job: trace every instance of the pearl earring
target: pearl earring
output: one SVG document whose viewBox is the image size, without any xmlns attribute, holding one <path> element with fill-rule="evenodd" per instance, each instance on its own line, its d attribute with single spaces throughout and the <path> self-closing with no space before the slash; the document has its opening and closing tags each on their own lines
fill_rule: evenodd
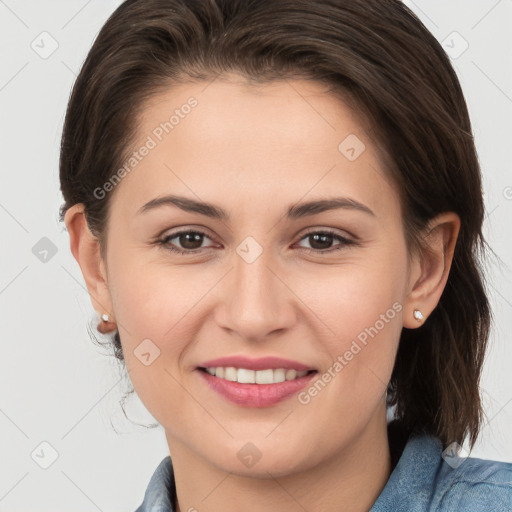
<svg viewBox="0 0 512 512">
<path fill-rule="evenodd" d="M 422 312 L 420 310 L 416 309 L 413 313 L 414 318 L 419 322 L 421 322 L 423 319 L 424 318 Z"/>
<path fill-rule="evenodd" d="M 101 314 L 101 322 L 97 325 L 97 329 L 100 333 L 105 334 L 109 333 L 117 328 L 116 325 L 115 321 L 111 321 L 111 317 L 108 313 L 105 313 Z"/>
</svg>

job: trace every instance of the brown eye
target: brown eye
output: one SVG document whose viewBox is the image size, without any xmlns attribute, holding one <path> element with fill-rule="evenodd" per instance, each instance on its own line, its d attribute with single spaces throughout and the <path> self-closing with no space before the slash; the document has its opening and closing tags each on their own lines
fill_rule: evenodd
<svg viewBox="0 0 512 512">
<path fill-rule="evenodd" d="M 194 253 L 200 250 L 205 237 L 209 238 L 204 232 L 188 230 L 186 231 L 182 231 L 170 234 L 158 241 L 158 243 L 170 250 L 181 254 Z M 176 242 L 171 242 L 171 240 L 176 240 Z M 178 245 L 178 247 L 174 246 Z"/>
<path fill-rule="evenodd" d="M 349 245 L 355 244 L 355 242 L 332 231 L 320 231 L 316 232 L 310 232 L 300 240 L 307 240 L 310 244 L 312 248 L 303 247 L 303 249 L 309 252 L 323 253 L 327 253 L 340 250 Z M 332 243 L 335 241 L 341 242 L 338 246 L 332 248 Z"/>
</svg>

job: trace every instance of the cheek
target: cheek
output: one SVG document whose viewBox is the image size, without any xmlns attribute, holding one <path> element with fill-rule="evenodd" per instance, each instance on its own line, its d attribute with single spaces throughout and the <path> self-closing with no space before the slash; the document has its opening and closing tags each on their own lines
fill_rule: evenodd
<svg viewBox="0 0 512 512">
<path fill-rule="evenodd" d="M 404 256 L 392 250 L 375 251 L 367 257 L 355 259 L 344 265 L 328 268 L 316 268 L 309 273 L 304 272 L 299 279 L 300 287 L 297 292 L 307 306 L 317 314 L 317 325 L 319 318 L 326 327 L 325 340 L 333 350 L 343 349 L 347 342 L 357 338 L 364 342 L 365 335 L 370 327 L 375 336 L 374 326 L 379 331 L 387 332 L 393 330 L 393 335 L 400 332 L 402 302 L 403 302 L 406 279 L 405 275 L 406 261 Z M 395 329 L 394 324 L 400 324 Z"/>
<path fill-rule="evenodd" d="M 321 348 L 328 352 L 328 362 L 320 377 L 330 389 L 334 401 L 340 405 L 340 412 L 349 408 L 355 411 L 375 405 L 385 391 L 391 375 L 402 326 L 402 315 L 406 275 L 406 253 L 392 250 L 377 252 L 374 257 L 337 270 L 325 279 L 315 281 L 310 275 L 305 282 L 316 283 L 314 287 L 310 286 L 307 302 L 327 328 L 322 330 Z M 323 383 L 319 383 L 318 388 L 323 390 Z M 306 285 L 302 291 L 306 295 Z"/>
<path fill-rule="evenodd" d="M 208 292 L 213 289 L 223 273 L 223 269 L 214 270 L 209 266 L 174 265 L 148 258 L 146 251 L 125 251 L 122 258 L 112 249 L 112 261 L 118 261 L 109 274 L 112 300 L 116 317 L 120 323 L 119 328 L 127 370 L 135 390 L 149 410 L 157 414 L 163 404 L 169 401 L 169 396 L 173 396 L 173 407 L 179 410 L 181 398 L 186 398 L 176 381 L 181 379 L 182 364 L 197 342 L 197 334 L 206 317 L 203 304 L 207 302 Z"/>
<path fill-rule="evenodd" d="M 372 371 L 380 382 L 384 384 L 389 379 L 402 326 L 402 305 L 397 294 L 390 293 L 390 290 L 378 290 L 373 286 L 365 288 L 359 280 L 352 288 L 348 282 L 343 295 L 343 299 L 326 303 L 326 313 L 323 317 L 334 335 L 324 337 L 324 344 L 329 354 L 332 364 L 337 363 L 335 370 L 346 375 L 349 380 L 346 384 L 351 388 L 364 388 Z"/>
<path fill-rule="evenodd" d="M 135 248 L 127 247 L 123 250 L 117 248 L 113 242 L 112 247 L 111 260 L 115 262 L 109 275 L 109 284 L 116 317 L 120 319 L 126 332 L 123 342 L 133 348 L 145 338 L 154 339 L 159 345 L 164 338 L 181 339 L 174 334 L 182 328 L 183 320 L 190 312 L 208 287 L 209 282 L 214 282 L 214 276 L 208 276 L 208 270 L 201 271 L 196 267 L 167 263 L 156 248 Z"/>
</svg>

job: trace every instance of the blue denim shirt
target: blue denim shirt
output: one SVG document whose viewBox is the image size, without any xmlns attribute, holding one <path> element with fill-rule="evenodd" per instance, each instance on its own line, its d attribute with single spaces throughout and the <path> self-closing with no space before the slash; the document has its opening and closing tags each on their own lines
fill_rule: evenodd
<svg viewBox="0 0 512 512">
<path fill-rule="evenodd" d="M 413 433 L 408 438 L 401 452 L 396 454 L 398 459 L 384 488 L 369 512 L 512 512 L 512 463 L 501 462 L 476 458 L 442 457 L 442 445 L 440 439 L 424 433 Z M 142 504 L 135 512 L 175 512 L 176 491 L 171 460 L 167 455 L 157 468 L 151 479 Z"/>
</svg>

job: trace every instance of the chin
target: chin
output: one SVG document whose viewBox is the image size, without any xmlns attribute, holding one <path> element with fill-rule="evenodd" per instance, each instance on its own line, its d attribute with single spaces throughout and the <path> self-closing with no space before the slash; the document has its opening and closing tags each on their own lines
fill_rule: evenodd
<svg viewBox="0 0 512 512">
<path fill-rule="evenodd" d="M 233 440 L 231 445 L 223 447 L 222 453 L 211 453 L 211 449 L 207 455 L 203 453 L 210 462 L 222 471 L 240 476 L 265 479 L 272 477 L 283 477 L 310 469 L 323 460 L 320 450 L 315 450 L 314 454 L 304 447 L 304 435 L 294 443 L 290 440 L 286 443 L 279 441 L 272 442 L 269 438 L 262 436 L 261 440 L 255 436 L 252 441 Z M 250 436 L 244 439 L 251 439 Z"/>
<path fill-rule="evenodd" d="M 296 453 L 291 453 L 286 457 L 278 457 L 274 454 L 271 456 L 263 457 L 251 466 L 244 467 L 244 464 L 239 461 L 233 462 L 233 460 L 226 461 L 226 465 L 219 466 L 220 470 L 242 477 L 247 477 L 260 479 L 277 478 L 282 478 L 306 470 L 311 465 L 304 459 L 302 453 L 298 461 Z"/>
</svg>

